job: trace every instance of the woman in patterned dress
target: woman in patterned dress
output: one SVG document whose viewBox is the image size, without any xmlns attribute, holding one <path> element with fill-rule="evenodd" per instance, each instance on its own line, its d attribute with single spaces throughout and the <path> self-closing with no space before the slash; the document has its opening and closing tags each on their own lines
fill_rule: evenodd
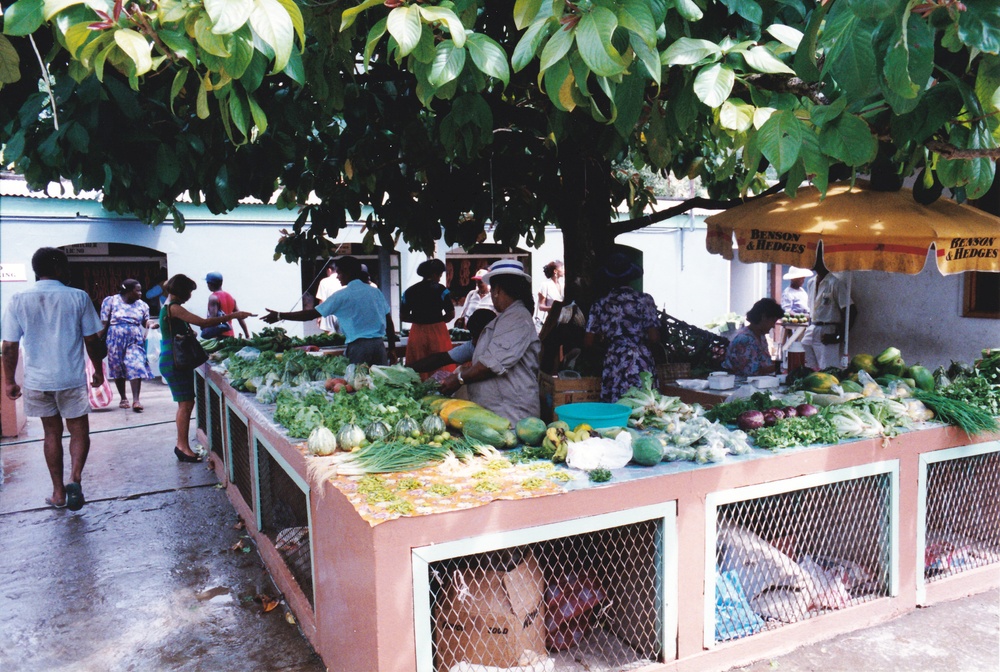
<svg viewBox="0 0 1000 672">
<path fill-rule="evenodd" d="M 126 279 L 122 284 L 119 294 L 108 296 L 102 302 L 100 318 L 103 322 L 108 352 L 106 361 L 107 377 L 114 381 L 121 399 L 119 407 L 125 409 L 131 408 L 138 413 L 144 410 L 139 398 L 142 380 L 154 378 L 147 357 L 145 342 L 145 330 L 150 319 L 149 307 L 142 299 L 142 286 L 136 279 Z M 130 405 L 126 395 L 126 378 L 130 383 L 133 401 Z"/>
<path fill-rule="evenodd" d="M 624 254 L 614 253 L 607 261 L 600 273 L 610 291 L 593 305 L 588 321 L 584 343 L 588 347 L 600 343 L 606 347 L 601 388 L 601 400 L 607 402 L 615 402 L 631 388 L 641 386 L 640 373 L 651 372 L 655 381 L 655 364 L 649 344 L 659 342 L 659 315 L 653 298 L 648 294 L 639 292 L 628 285 L 643 274 L 642 268 L 631 262 Z"/>
</svg>

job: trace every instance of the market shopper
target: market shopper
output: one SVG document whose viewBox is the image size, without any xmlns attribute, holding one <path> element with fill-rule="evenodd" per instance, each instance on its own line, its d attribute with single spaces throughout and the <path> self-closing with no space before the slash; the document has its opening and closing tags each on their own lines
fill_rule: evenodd
<svg viewBox="0 0 1000 672">
<path fill-rule="evenodd" d="M 211 293 L 208 300 L 207 317 L 211 318 L 240 312 L 235 299 L 232 295 L 222 289 L 223 277 L 221 273 L 211 272 L 206 275 L 206 283 Z M 201 332 L 203 338 L 230 337 L 235 335 L 230 321 L 226 321 L 213 327 L 211 326 Z M 239 319 L 238 321 L 245 337 L 249 338 L 250 334 L 244 319 Z"/>
<path fill-rule="evenodd" d="M 316 304 L 321 303 L 344 287 L 343 286 L 337 276 L 335 264 L 331 261 L 326 264 L 323 271 L 323 277 L 318 284 L 316 292 Z M 316 318 L 317 325 L 323 332 L 330 333 L 341 333 L 336 316 L 332 315 L 327 315 Z"/>
<path fill-rule="evenodd" d="M 492 302 L 489 285 L 483 280 L 487 274 L 488 270 L 484 268 L 478 270 L 473 277 L 476 286 L 467 295 L 461 312 L 455 322 L 455 327 L 460 328 L 468 328 L 467 324 L 469 319 L 474 312 L 480 309 L 487 309 L 495 312 Z"/>
<path fill-rule="evenodd" d="M 174 452 L 179 462 L 199 462 L 202 458 L 192 450 L 189 442 L 190 422 L 195 402 L 194 369 L 179 369 L 174 365 L 173 350 L 173 336 L 184 332 L 192 325 L 203 328 L 237 320 L 241 322 L 254 314 L 246 311 L 237 311 L 212 317 L 201 317 L 183 307 L 197 287 L 195 281 L 182 273 L 169 278 L 166 286 L 167 300 L 160 312 L 159 319 L 161 337 L 160 370 L 169 387 L 173 400 L 178 403 L 175 419 L 177 434 Z"/>
<path fill-rule="evenodd" d="M 813 272 L 807 269 L 792 267 L 781 277 L 786 280 L 791 284 L 783 290 L 781 300 L 781 307 L 787 314 L 809 314 L 809 294 L 803 287 L 807 279 L 813 276 Z"/>
<path fill-rule="evenodd" d="M 449 290 L 440 281 L 446 269 L 444 263 L 439 259 L 428 259 L 417 266 L 417 274 L 423 279 L 410 287 L 403 293 L 400 308 L 400 321 L 411 323 L 405 354 L 407 362 L 417 361 L 434 354 L 448 352 L 453 345 L 446 325 L 454 318 L 455 311 Z M 446 367 L 449 371 L 454 369 L 454 365 L 449 363 Z M 423 373 L 421 378 L 426 379 L 430 374 Z"/>
<path fill-rule="evenodd" d="M 68 277 L 69 266 L 66 254 L 57 248 L 44 247 L 37 250 L 32 257 L 32 266 L 36 279 L 34 286 L 12 297 L 2 322 L 2 353 L 5 393 L 10 400 L 24 396 L 24 411 L 27 416 L 40 417 L 44 433 L 43 449 L 53 488 L 51 496 L 45 500 L 50 506 L 78 511 L 85 503 L 82 487 L 82 473 L 90 450 L 89 417 L 90 408 L 85 370 L 84 351 L 94 367 L 90 386 L 100 387 L 104 382 L 102 361 L 107 351 L 100 337 L 101 322 L 88 295 L 81 290 L 68 287 L 64 284 Z M 70 483 L 64 483 L 63 418 L 69 434 Z M 15 377 L 21 341 L 25 349 L 24 388 L 17 384 Z"/>
<path fill-rule="evenodd" d="M 407 362 L 407 366 L 419 373 L 435 372 L 449 365 L 464 364 L 472 361 L 474 350 L 482 331 L 497 315 L 493 310 L 483 308 L 475 311 L 469 318 L 467 325 L 472 339 L 464 342 L 446 352 L 436 353 L 411 363 Z"/>
<path fill-rule="evenodd" d="M 120 397 L 119 408 L 132 410 L 138 413 L 144 410 L 140 398 L 142 381 L 153 378 L 146 350 L 146 330 L 151 320 L 149 306 L 142 299 L 142 286 L 136 279 L 125 279 L 121 285 L 119 293 L 106 297 L 101 304 L 100 318 L 103 325 L 102 334 L 107 346 L 107 374 L 114 382 Z M 132 400 L 131 405 L 126 394 L 126 380 L 131 388 Z"/>
<path fill-rule="evenodd" d="M 560 260 L 554 260 L 543 267 L 543 272 L 546 278 L 538 293 L 537 313 L 537 320 L 540 326 L 545 320 L 548 313 L 556 302 L 562 302 L 564 298 L 565 283 L 564 274 L 564 263 Z"/>
<path fill-rule="evenodd" d="M 812 308 L 811 323 L 807 328 L 802 340 L 805 350 L 805 365 L 810 368 L 820 370 L 840 365 L 841 349 L 845 333 L 845 319 L 849 309 L 852 326 L 855 322 L 857 311 L 851 299 L 846 282 L 842 278 L 826 269 L 821 253 L 817 258 L 815 269 L 816 276 L 810 281 L 810 304 Z"/>
<path fill-rule="evenodd" d="M 388 303 L 380 290 L 363 282 L 362 265 L 356 257 L 342 256 L 335 261 L 337 274 L 344 288 L 314 308 L 290 312 L 280 312 L 270 309 L 262 319 L 270 325 L 283 320 L 304 322 L 318 317 L 332 314 L 337 316 L 347 344 L 345 354 L 351 363 L 384 364 L 396 361 L 395 347 L 396 335 Z"/>
<path fill-rule="evenodd" d="M 534 306 L 530 278 L 519 261 L 505 259 L 493 263 L 484 279 L 489 285 L 497 317 L 484 328 L 475 347 L 471 362 L 460 367 L 441 384 L 442 392 L 449 394 L 466 384 L 470 400 L 516 423 L 526 417 L 537 417 L 540 411 L 538 377 L 541 345 L 537 335 L 532 316 Z"/>
<path fill-rule="evenodd" d="M 613 253 L 602 266 L 599 277 L 608 292 L 593 305 L 587 323 L 584 346 L 590 348 L 602 344 L 605 348 L 601 388 L 601 400 L 607 402 L 615 402 L 631 388 L 641 385 L 640 372 L 651 372 L 655 376 L 655 363 L 650 345 L 660 342 L 659 315 L 653 298 L 648 294 L 639 292 L 628 285 L 643 275 L 643 269 L 621 253 Z"/>
<path fill-rule="evenodd" d="M 769 375 L 775 373 L 776 367 L 770 352 L 766 338 L 767 334 L 773 329 L 777 321 L 783 317 L 785 312 L 779 304 L 769 297 L 756 302 L 748 312 L 746 318 L 749 324 L 739 329 L 730 342 L 721 368 L 739 376 Z"/>
</svg>

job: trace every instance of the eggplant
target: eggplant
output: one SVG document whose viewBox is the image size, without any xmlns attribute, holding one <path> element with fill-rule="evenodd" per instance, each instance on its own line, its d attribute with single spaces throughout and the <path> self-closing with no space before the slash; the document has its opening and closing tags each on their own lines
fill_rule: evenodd
<svg viewBox="0 0 1000 672">
<path fill-rule="evenodd" d="M 810 404 L 802 404 L 796 407 L 797 416 L 806 417 L 815 415 L 820 411 L 817 407 Z"/>
<path fill-rule="evenodd" d="M 781 410 L 786 418 L 796 417 L 798 414 L 796 407 L 790 406 L 781 409 Z"/>
<path fill-rule="evenodd" d="M 744 431 L 749 431 L 762 428 L 765 424 L 764 414 L 758 410 L 747 410 L 737 416 L 737 424 L 740 429 Z"/>
<path fill-rule="evenodd" d="M 763 412 L 764 424 L 765 427 L 771 427 L 778 423 L 780 420 L 784 419 L 784 414 L 780 409 L 772 408 L 773 409 L 768 409 Z"/>
</svg>

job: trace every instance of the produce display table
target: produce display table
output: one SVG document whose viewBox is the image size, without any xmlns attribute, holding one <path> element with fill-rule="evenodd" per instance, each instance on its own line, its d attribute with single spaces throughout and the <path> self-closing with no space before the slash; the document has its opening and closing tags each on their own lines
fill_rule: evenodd
<svg viewBox="0 0 1000 672">
<path fill-rule="evenodd" d="M 518 559 L 506 565 L 508 578 L 540 562 L 546 581 L 593 580 L 603 601 L 581 632 L 601 644 L 587 650 L 633 656 L 590 669 L 682 670 L 723 669 L 893 618 L 918 606 L 1000 586 L 1000 502 L 1000 435 L 970 437 L 955 428 L 933 425 L 895 437 L 732 456 L 718 464 L 671 463 L 615 470 L 612 482 L 595 485 L 582 476 L 564 483 L 550 479 L 536 492 L 468 498 L 451 510 L 374 515 L 377 505 L 362 506 L 343 477 L 330 480 L 271 417 L 269 408 L 232 389 L 218 372 L 203 368 L 197 380 L 198 437 L 210 450 L 212 462 L 301 629 L 331 670 L 364 672 L 436 669 L 434 645 L 446 643 L 445 580 L 466 571 L 471 592 L 497 572 L 468 573 L 469 562 L 502 554 Z M 715 599 L 722 565 L 737 566 L 753 529 L 789 553 L 822 561 L 835 553 L 841 567 L 866 574 L 850 594 L 841 590 L 819 611 L 809 610 L 779 626 L 743 624 L 739 635 L 726 634 Z M 572 648 L 527 670 L 576 670 Z M 971 539 L 964 555 L 939 553 L 939 545 L 960 539 Z M 524 617 L 524 630 L 538 614 L 537 608 Z M 569 566 L 580 558 L 592 563 L 583 569 Z M 512 595 L 508 607 L 519 614 Z"/>
</svg>

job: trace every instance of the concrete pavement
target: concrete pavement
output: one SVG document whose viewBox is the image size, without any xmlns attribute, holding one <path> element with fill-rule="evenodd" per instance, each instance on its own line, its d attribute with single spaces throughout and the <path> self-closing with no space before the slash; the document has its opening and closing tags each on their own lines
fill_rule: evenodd
<svg viewBox="0 0 1000 672">
<path fill-rule="evenodd" d="M 5 478 L 0 486 L 0 671 L 48 672 L 180 670 L 283 671 L 317 672 L 325 669 L 287 611 L 212 472 L 204 464 L 179 464 L 173 455 L 175 406 L 165 385 L 155 382 L 143 385 L 144 414 L 111 407 L 91 414 L 92 448 L 82 483 L 88 503 L 79 513 L 53 509 L 43 503 L 51 491 L 41 447 L 41 426 L 37 419 L 28 419 L 27 434 L 0 444 L 0 460 Z M 1000 672 L 1000 592 L 992 591 L 918 610 L 888 623 L 794 650 L 789 654 L 736 668 L 739 672 L 858 670 L 869 672 Z M 280 601 L 276 608 L 265 612 L 263 596 Z"/>
</svg>

